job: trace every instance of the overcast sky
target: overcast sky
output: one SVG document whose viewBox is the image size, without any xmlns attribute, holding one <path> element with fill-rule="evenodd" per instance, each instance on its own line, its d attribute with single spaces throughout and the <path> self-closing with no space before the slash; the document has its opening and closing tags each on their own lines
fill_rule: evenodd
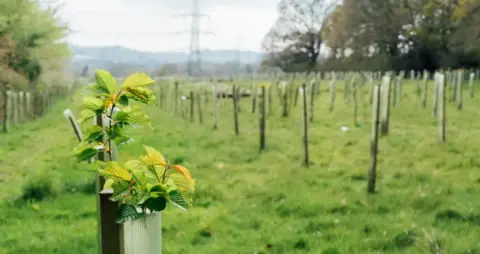
<svg viewBox="0 0 480 254">
<path fill-rule="evenodd" d="M 190 17 L 175 16 L 193 11 L 193 0 L 63 0 L 64 5 L 59 14 L 60 18 L 68 23 L 73 32 L 68 38 L 69 42 L 82 46 L 109 46 L 118 45 L 145 51 L 188 51 L 190 39 L 189 32 L 191 24 Z M 213 32 L 215 35 L 202 35 L 200 43 L 203 49 L 235 49 L 260 51 L 263 37 L 277 17 L 276 5 L 279 0 L 200 0 L 200 12 L 210 15 L 209 18 L 202 18 L 200 25 L 202 30 Z M 172 32 L 186 32 L 183 34 L 172 34 Z"/>
</svg>

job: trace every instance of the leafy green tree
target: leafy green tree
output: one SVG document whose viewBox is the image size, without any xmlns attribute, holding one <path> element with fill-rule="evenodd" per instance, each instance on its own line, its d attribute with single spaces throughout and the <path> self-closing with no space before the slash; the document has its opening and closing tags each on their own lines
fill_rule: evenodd
<svg viewBox="0 0 480 254">
<path fill-rule="evenodd" d="M 3 65 L 2 69 L 12 71 L 19 74 L 25 78 L 29 84 L 34 85 L 40 82 L 51 84 L 55 82 L 61 80 L 69 53 L 67 44 L 61 40 L 65 38 L 68 31 L 66 27 L 59 22 L 56 16 L 56 9 L 48 8 L 43 10 L 38 1 L 30 0 L 0 0 L 0 41 L 12 41 L 8 45 L 8 53 L 1 55 Z M 12 84 L 15 85 L 20 85 L 20 80 Z"/>
</svg>

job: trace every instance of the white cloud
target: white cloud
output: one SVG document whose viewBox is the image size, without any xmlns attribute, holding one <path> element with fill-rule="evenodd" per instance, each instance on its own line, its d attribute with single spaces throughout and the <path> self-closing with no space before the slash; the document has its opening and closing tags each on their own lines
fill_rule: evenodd
<svg viewBox="0 0 480 254">
<path fill-rule="evenodd" d="M 59 14 L 61 19 L 68 22 L 73 32 L 68 38 L 69 42 L 83 46 L 107 46 L 118 45 L 145 51 L 189 51 L 189 33 L 191 22 L 190 17 L 173 17 L 177 14 L 190 13 L 192 8 L 191 0 L 162 1 L 152 0 L 133 1 L 125 0 L 64 0 L 64 6 Z M 202 35 L 200 43 L 202 48 L 215 49 L 233 49 L 237 47 L 242 50 L 250 50 L 259 51 L 263 37 L 277 17 L 276 6 L 277 0 L 232 0 L 228 1 L 216 0 L 204 0 L 201 12 L 208 14 L 210 18 L 202 18 L 200 24 L 201 29 L 215 32 L 216 36 Z M 184 34 L 170 34 L 182 30 Z"/>
</svg>

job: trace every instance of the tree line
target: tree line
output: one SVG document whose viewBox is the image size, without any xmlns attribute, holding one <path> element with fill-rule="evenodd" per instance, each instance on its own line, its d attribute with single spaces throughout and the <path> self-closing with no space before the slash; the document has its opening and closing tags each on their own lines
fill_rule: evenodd
<svg viewBox="0 0 480 254">
<path fill-rule="evenodd" d="M 340 3 L 327 0 L 282 0 L 278 5 L 279 17 L 264 38 L 263 47 L 267 54 L 261 63 L 265 67 L 274 67 L 286 72 L 328 70 L 414 70 L 418 71 L 457 68 L 480 68 L 480 26 L 480 0 L 344 0 Z"/>
<path fill-rule="evenodd" d="M 60 83 L 65 74 L 64 70 L 68 60 L 69 52 L 68 46 L 66 42 L 62 41 L 66 36 L 68 31 L 67 27 L 58 20 L 56 15 L 57 9 L 43 7 L 39 1 L 35 0 L 0 0 L 0 85 L 1 89 L 14 89 L 31 90 L 44 88 Z"/>
</svg>

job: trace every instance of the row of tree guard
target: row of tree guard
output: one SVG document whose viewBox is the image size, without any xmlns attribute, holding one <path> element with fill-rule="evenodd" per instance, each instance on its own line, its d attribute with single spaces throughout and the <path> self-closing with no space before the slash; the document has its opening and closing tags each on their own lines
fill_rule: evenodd
<svg viewBox="0 0 480 254">
<path fill-rule="evenodd" d="M 180 86 L 188 87 L 187 85 L 177 83 L 162 83 L 158 88 L 158 105 L 166 110 L 186 119 L 185 110 L 190 113 L 189 121 L 194 122 L 196 113 L 200 123 L 204 124 L 204 107 L 211 99 L 212 103 L 213 129 L 218 129 L 219 92 L 226 89 L 231 91 L 231 97 L 233 113 L 233 134 L 240 135 L 239 113 L 241 110 L 239 100 L 243 97 L 239 95 L 240 86 L 250 88 L 252 113 L 259 113 L 259 151 L 265 150 L 266 145 L 266 116 L 274 114 L 273 110 L 278 109 L 281 117 L 289 117 L 291 110 L 299 104 L 302 111 L 301 116 L 302 127 L 303 163 L 307 168 L 310 163 L 308 148 L 308 128 L 309 122 L 313 122 L 316 103 L 321 92 L 329 92 L 328 100 L 330 112 L 335 111 L 336 92 L 342 88 L 344 103 L 351 105 L 354 126 L 358 121 L 357 113 L 362 105 L 365 113 L 371 107 L 372 117 L 370 123 L 375 132 L 372 131 L 372 149 L 378 145 L 378 136 L 389 136 L 390 126 L 390 108 L 399 105 L 405 93 L 402 88 L 406 83 L 405 71 L 400 73 L 387 72 L 383 77 L 380 72 L 372 73 L 352 72 L 340 73 L 324 73 L 324 79 L 319 79 L 320 75 L 292 75 L 271 77 L 269 85 L 258 85 L 254 80 L 250 80 L 253 85 L 242 86 L 213 83 L 195 84 L 189 86 L 187 95 L 183 95 Z M 426 72 L 420 73 L 411 72 L 409 84 L 415 86 L 415 93 L 407 96 L 417 96 L 419 105 L 425 108 L 428 106 L 427 99 L 431 100 L 432 116 L 438 123 L 438 143 L 446 142 L 446 123 L 445 106 L 448 101 L 456 104 L 457 110 L 462 110 L 464 89 L 467 84 L 470 97 L 474 99 L 475 91 L 475 85 L 478 81 L 476 72 L 459 70 L 433 73 Z M 369 180 L 368 191 L 373 193 L 376 189 L 374 180 Z M 372 159 L 371 168 L 376 166 L 376 153 L 372 150 L 371 155 Z M 360 100 L 362 94 L 368 93 L 370 98 L 366 100 Z M 273 105 L 272 98 L 276 98 L 278 105 Z M 186 108 L 185 102 L 190 104 Z M 338 86 L 341 80 L 342 86 Z"/>
<path fill-rule="evenodd" d="M 73 88 L 70 86 L 59 86 L 44 91 L 34 92 L 23 91 L 5 90 L 0 95 L 0 120 L 2 124 L 2 128 L 3 132 L 7 132 L 11 129 L 27 121 L 35 119 L 44 115 L 49 111 L 51 107 L 56 101 L 69 95 L 71 95 Z"/>
</svg>

